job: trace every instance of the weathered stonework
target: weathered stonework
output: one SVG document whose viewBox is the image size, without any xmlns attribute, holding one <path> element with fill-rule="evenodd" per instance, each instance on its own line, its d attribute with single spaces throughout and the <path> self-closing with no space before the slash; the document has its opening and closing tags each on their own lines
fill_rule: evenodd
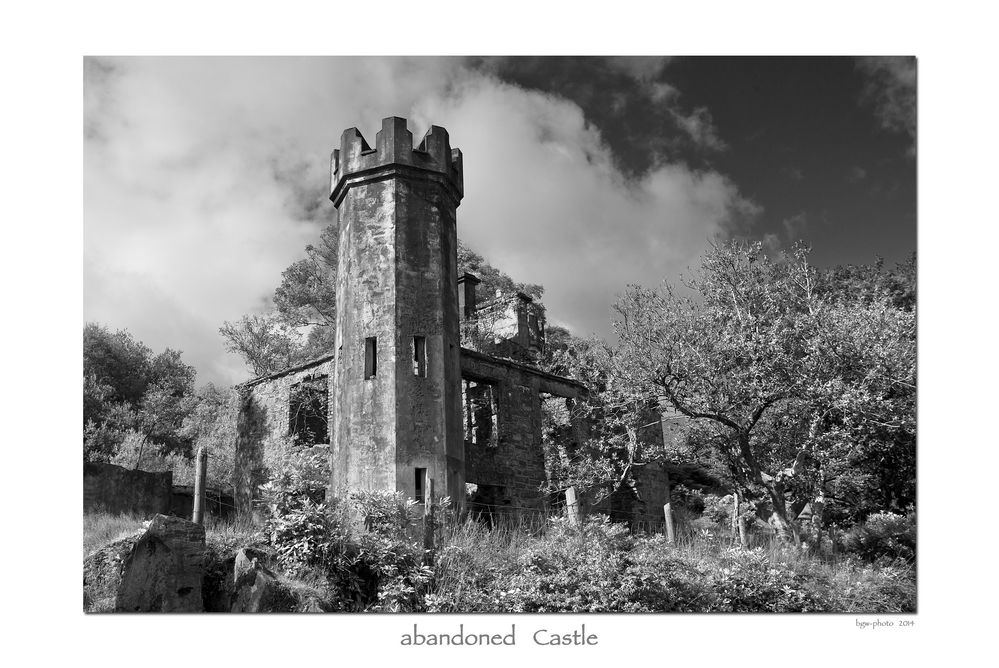
<svg viewBox="0 0 999 668">
<path fill-rule="evenodd" d="M 478 305 L 474 317 L 468 324 L 475 328 L 477 350 L 503 358 L 513 359 L 519 361 L 532 361 L 544 351 L 545 331 L 545 309 L 526 294 L 518 292 L 513 294 L 498 295 Z"/>
<path fill-rule="evenodd" d="M 332 443 L 333 489 L 392 489 L 416 496 L 418 471 L 434 481 L 437 492 L 460 500 L 464 493 L 460 395 L 458 383 L 459 353 L 456 210 L 462 195 L 461 152 L 450 148 L 447 131 L 434 125 L 416 148 L 403 118 L 386 118 L 371 149 L 355 128 L 343 133 L 340 150 L 334 152 L 331 200 L 338 209 L 339 233 L 336 340 L 337 352 L 332 408 L 336 416 Z M 414 371 L 414 356 L 422 355 L 422 368 Z"/>
<path fill-rule="evenodd" d="M 488 492 L 481 504 L 490 508 L 490 512 L 504 512 L 504 506 L 514 515 L 523 510 L 544 509 L 547 503 L 541 489 L 547 479 L 542 442 L 542 418 L 541 393 L 573 398 L 584 396 L 585 388 L 574 381 L 549 374 L 522 364 L 463 349 L 461 359 L 461 375 L 464 380 L 490 384 L 494 390 L 497 418 L 498 438 L 495 446 L 465 442 L 466 479 L 480 487 L 487 486 Z"/>
<path fill-rule="evenodd" d="M 291 436 L 291 403 L 292 387 L 309 379 L 325 378 L 328 389 L 331 393 L 330 380 L 333 376 L 334 358 L 330 355 L 284 371 L 247 382 L 238 387 L 240 406 L 237 421 L 237 438 L 233 486 L 237 512 L 242 515 L 250 515 L 257 487 L 265 481 L 264 456 L 264 445 L 267 440 Z M 333 424 L 332 402 L 329 402 L 328 425 Z M 317 442 L 329 442 L 329 433 Z"/>
<path fill-rule="evenodd" d="M 165 514 L 170 512 L 173 474 L 169 471 L 157 473 L 129 469 L 108 463 L 85 462 L 83 476 L 84 512 L 100 511 L 113 514 L 122 513 L 132 513 L 146 517 L 160 513 Z"/>
</svg>

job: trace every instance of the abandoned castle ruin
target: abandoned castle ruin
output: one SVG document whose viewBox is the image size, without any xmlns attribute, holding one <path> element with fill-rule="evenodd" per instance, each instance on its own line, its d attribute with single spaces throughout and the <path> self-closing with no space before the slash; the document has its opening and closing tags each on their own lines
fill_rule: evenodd
<svg viewBox="0 0 999 668">
<path fill-rule="evenodd" d="M 339 243 L 335 348 L 322 358 L 241 385 L 234 493 L 241 513 L 250 513 L 257 487 L 262 481 L 264 442 L 274 437 L 294 436 L 299 443 L 330 445 L 332 471 L 331 490 L 395 490 L 422 503 L 432 479 L 437 496 L 450 496 L 456 507 L 494 515 L 549 510 L 561 496 L 543 492 L 557 451 L 543 443 L 543 422 L 548 408 L 583 399 L 586 389 L 577 382 L 541 371 L 532 363 L 545 348 L 545 310 L 526 295 L 477 295 L 475 275 L 458 275 L 456 211 L 463 196 L 462 153 L 450 146 L 448 132 L 433 125 L 416 147 L 404 118 L 386 118 L 371 147 L 355 127 L 345 131 L 331 159 L 331 199 L 338 213 Z M 643 469 L 637 487 L 608 501 L 618 513 L 637 521 L 661 519 L 668 486 L 665 471 L 653 464 Z M 562 431 L 570 443 L 586 437 L 586 424 L 567 424 Z M 662 438 L 662 430 L 652 430 L 652 438 Z"/>
</svg>

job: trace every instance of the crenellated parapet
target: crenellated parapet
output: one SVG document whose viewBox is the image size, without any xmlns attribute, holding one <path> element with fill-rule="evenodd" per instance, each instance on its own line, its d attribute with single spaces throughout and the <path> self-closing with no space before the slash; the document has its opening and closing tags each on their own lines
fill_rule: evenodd
<svg viewBox="0 0 999 668">
<path fill-rule="evenodd" d="M 382 128 L 376 135 L 374 148 L 369 145 L 357 128 L 351 128 L 343 132 L 339 149 L 333 151 L 331 162 L 331 199 L 336 207 L 350 187 L 360 183 L 403 175 L 438 181 L 458 203 L 463 195 L 462 155 L 460 150 L 450 148 L 448 132 L 440 126 L 432 126 L 414 149 L 412 133 L 408 130 L 406 118 L 389 117 L 382 120 Z"/>
</svg>

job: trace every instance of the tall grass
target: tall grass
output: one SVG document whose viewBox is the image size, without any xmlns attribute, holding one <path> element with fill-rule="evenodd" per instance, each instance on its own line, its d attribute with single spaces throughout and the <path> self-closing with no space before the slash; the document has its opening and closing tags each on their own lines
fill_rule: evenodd
<svg viewBox="0 0 999 668">
<path fill-rule="evenodd" d="M 439 533 L 434 577 L 427 598 L 429 610 L 445 612 L 574 611 L 811 611 L 867 613 L 914 612 L 916 604 L 915 565 L 900 559 L 868 563 L 855 556 L 797 548 L 762 530 L 754 536 L 751 549 L 741 549 L 726 527 L 703 522 L 694 527 L 683 527 L 672 545 L 660 534 L 630 534 L 621 526 L 591 517 L 578 529 L 563 520 L 551 519 L 545 532 L 507 523 L 491 528 L 470 521 L 447 523 Z"/>
<path fill-rule="evenodd" d="M 85 557 L 103 546 L 130 535 L 141 529 L 144 519 L 140 516 L 132 514 L 112 514 L 104 512 L 84 513 L 83 520 L 83 556 Z"/>
</svg>

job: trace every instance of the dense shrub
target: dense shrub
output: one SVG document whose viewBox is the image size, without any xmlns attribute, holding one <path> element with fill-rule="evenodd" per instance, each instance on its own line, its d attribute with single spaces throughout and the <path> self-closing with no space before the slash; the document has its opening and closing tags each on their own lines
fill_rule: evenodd
<svg viewBox="0 0 999 668">
<path fill-rule="evenodd" d="M 673 504 L 677 507 L 689 511 L 690 513 L 697 514 L 704 512 L 706 506 L 705 499 L 705 495 L 699 489 L 692 489 L 680 484 L 674 486 L 671 491 L 671 499 Z"/>
<path fill-rule="evenodd" d="M 731 522 L 732 508 L 732 496 L 728 495 L 721 497 L 714 495 L 705 495 L 703 498 L 703 507 L 702 516 L 708 518 L 713 522 L 719 524 L 728 524 Z"/>
<path fill-rule="evenodd" d="M 562 518 L 552 520 L 544 537 L 531 542 L 518 559 L 516 571 L 509 581 L 501 603 L 505 611 L 518 612 L 605 612 L 620 609 L 627 592 L 621 579 L 627 565 L 626 556 L 633 542 L 624 525 L 613 524 L 605 517 L 588 518 L 578 530 Z"/>
<path fill-rule="evenodd" d="M 292 451 L 262 490 L 268 514 L 265 532 L 277 562 L 285 573 L 295 577 L 316 569 L 327 578 L 328 589 L 340 610 L 411 611 L 422 609 L 421 595 L 432 574 L 431 569 L 423 564 L 425 551 L 409 530 L 419 522 L 414 512 L 414 504 L 398 494 L 383 492 L 355 492 L 343 498 L 327 498 L 325 489 L 329 476 L 327 448 L 315 447 Z"/>
<path fill-rule="evenodd" d="M 851 528 L 844 536 L 844 546 L 847 551 L 854 553 L 867 561 L 901 559 L 914 562 L 916 558 L 916 518 L 914 510 L 910 510 L 905 516 L 890 512 L 881 512 L 870 515 L 866 521 Z"/>
<path fill-rule="evenodd" d="M 732 549 L 699 536 L 692 542 L 673 546 L 661 535 L 633 537 L 623 526 L 610 523 L 606 518 L 590 518 L 578 529 L 559 519 L 552 520 L 543 534 L 512 541 L 508 549 L 492 544 L 480 551 L 470 540 L 442 548 L 427 606 L 431 611 L 462 612 L 787 612 L 826 611 L 849 608 L 853 611 L 876 596 L 869 585 L 879 579 L 873 570 L 863 592 L 856 587 L 850 601 L 824 597 L 830 585 L 821 571 L 809 572 L 807 557 L 782 561 L 763 548 L 752 550 Z M 892 581 L 885 588 L 895 592 L 897 583 Z M 898 609 L 898 604 L 886 602 L 889 609 Z"/>
<path fill-rule="evenodd" d="M 767 553 L 761 549 L 748 550 L 732 549 L 718 555 L 707 572 L 707 585 L 712 595 L 707 611 L 716 612 L 797 612 L 820 611 L 825 610 L 825 601 L 806 588 L 806 578 L 785 563 L 772 561 Z"/>
</svg>

